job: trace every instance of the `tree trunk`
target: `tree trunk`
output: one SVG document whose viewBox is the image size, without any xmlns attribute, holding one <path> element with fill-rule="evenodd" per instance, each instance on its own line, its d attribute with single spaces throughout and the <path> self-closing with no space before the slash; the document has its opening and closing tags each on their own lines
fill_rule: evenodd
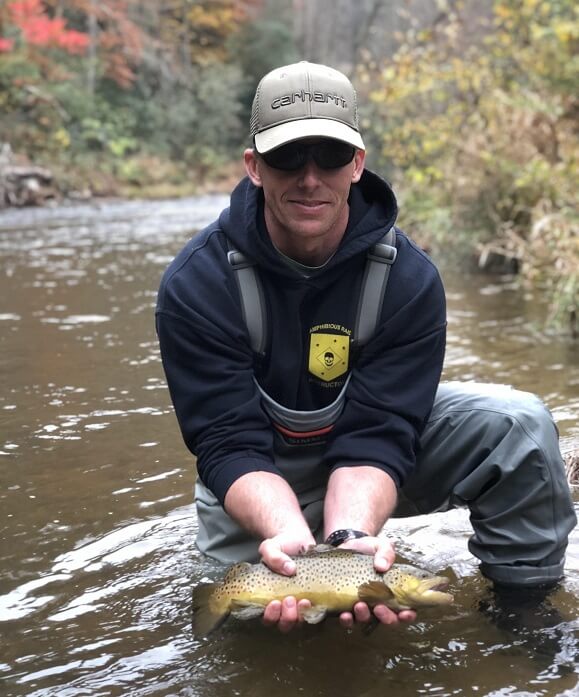
<svg viewBox="0 0 579 697">
<path fill-rule="evenodd" d="M 88 33 L 90 42 L 88 47 L 87 62 L 87 90 L 91 100 L 94 98 L 96 86 L 97 62 L 98 26 L 96 15 L 97 8 L 95 4 L 96 0 L 90 0 L 88 15 Z"/>
</svg>

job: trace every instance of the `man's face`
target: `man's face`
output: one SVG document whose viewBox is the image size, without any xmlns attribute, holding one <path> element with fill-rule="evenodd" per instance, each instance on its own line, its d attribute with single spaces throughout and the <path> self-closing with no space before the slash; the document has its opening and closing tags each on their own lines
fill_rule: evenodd
<svg viewBox="0 0 579 697">
<path fill-rule="evenodd" d="M 266 223 L 273 242 L 281 251 L 295 258 L 316 263 L 316 258 L 310 258 L 317 248 L 337 247 L 346 229 L 349 213 L 347 202 L 351 184 L 360 180 L 364 165 L 365 153 L 357 150 L 352 161 L 344 166 L 332 169 L 321 169 L 311 157 L 298 171 L 284 171 L 270 166 L 250 148 L 245 153 L 245 164 L 248 175 L 254 184 L 263 188 L 265 203 L 265 213 Z M 318 142 L 322 139 L 309 139 L 302 141 L 307 143 Z"/>
</svg>

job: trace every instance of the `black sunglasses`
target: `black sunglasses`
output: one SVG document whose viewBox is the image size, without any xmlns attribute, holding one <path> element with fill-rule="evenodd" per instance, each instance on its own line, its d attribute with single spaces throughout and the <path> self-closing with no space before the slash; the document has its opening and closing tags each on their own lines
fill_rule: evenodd
<svg viewBox="0 0 579 697">
<path fill-rule="evenodd" d="M 296 171 L 302 168 L 311 157 L 318 167 L 325 170 L 341 168 L 348 164 L 353 160 L 355 153 L 355 147 L 343 142 L 334 140 L 325 140 L 314 143 L 293 142 L 266 153 L 260 155 L 269 167 L 285 171 Z"/>
</svg>

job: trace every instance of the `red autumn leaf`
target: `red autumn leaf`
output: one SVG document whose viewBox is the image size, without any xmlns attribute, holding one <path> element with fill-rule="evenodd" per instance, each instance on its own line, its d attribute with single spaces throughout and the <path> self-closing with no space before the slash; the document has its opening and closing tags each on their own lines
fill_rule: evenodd
<svg viewBox="0 0 579 697">
<path fill-rule="evenodd" d="M 15 0 L 8 4 L 8 9 L 14 23 L 18 26 L 30 19 L 44 15 L 45 10 L 40 0 Z"/>
<path fill-rule="evenodd" d="M 14 43 L 15 42 L 11 39 L 4 38 L 0 37 L 0 53 L 6 53 L 11 51 L 13 47 Z"/>
<path fill-rule="evenodd" d="M 60 48 L 70 53 L 84 53 L 89 43 L 89 37 L 84 33 L 66 29 L 66 21 L 62 18 L 51 18 L 46 15 L 45 10 L 40 0 L 14 0 L 7 6 L 13 22 L 21 31 L 24 39 L 28 44 L 44 47 L 53 47 Z"/>
</svg>

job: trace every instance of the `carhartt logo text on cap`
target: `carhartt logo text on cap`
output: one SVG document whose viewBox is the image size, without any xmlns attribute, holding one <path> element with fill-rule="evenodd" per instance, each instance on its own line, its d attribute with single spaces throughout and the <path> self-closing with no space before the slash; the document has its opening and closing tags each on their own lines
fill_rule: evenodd
<svg viewBox="0 0 579 697">
<path fill-rule="evenodd" d="M 258 85 L 253 102 L 250 123 L 250 129 L 256 151 L 262 155 L 287 143 L 310 137 L 333 139 L 352 145 L 363 151 L 365 147 L 358 129 L 356 94 L 351 82 L 344 74 L 327 66 L 306 62 L 300 62 L 273 70 L 264 76 Z"/>
<path fill-rule="evenodd" d="M 336 106 L 340 106 L 346 109 L 347 105 L 345 98 L 339 95 L 326 92 L 310 92 L 302 89 L 300 92 L 296 92 L 276 98 L 272 101 L 271 106 L 272 109 L 278 109 L 282 107 L 291 105 L 298 101 L 306 102 L 307 101 L 312 102 L 326 103 L 333 102 Z"/>
</svg>

